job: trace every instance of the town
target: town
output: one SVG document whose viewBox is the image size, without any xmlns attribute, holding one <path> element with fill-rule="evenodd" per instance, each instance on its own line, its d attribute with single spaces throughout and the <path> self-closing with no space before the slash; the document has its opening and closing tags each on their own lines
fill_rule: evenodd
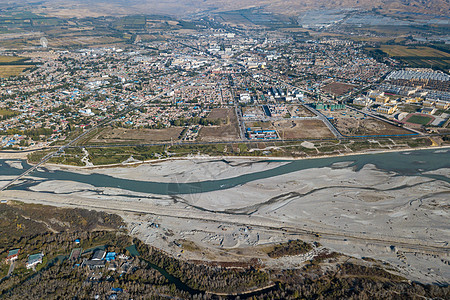
<svg viewBox="0 0 450 300">
<path fill-rule="evenodd" d="M 151 0 L 81 1 L 3 1 L 0 5 L 0 236 L 0 299 L 312 299 L 449 298 L 448 200 L 450 140 L 450 61 L 448 4 L 438 0 L 390 2 L 282 1 L 190 1 L 160 2 Z"/>
<path fill-rule="evenodd" d="M 430 69 L 398 68 L 395 60 L 390 58 L 383 61 L 373 58 L 367 50 L 371 43 L 328 37 L 303 40 L 289 33 L 249 31 L 244 35 L 225 29 L 198 28 L 187 35 L 172 31 L 170 41 L 143 41 L 137 36 L 133 44 L 64 50 L 41 45 L 32 50 L 2 50 L 3 58 L 22 60 L 33 67 L 19 75 L 1 79 L 1 97 L 0 146 L 4 149 L 36 150 L 63 145 L 79 134 L 96 128 L 77 146 L 119 144 L 155 144 L 203 142 L 276 141 L 373 136 L 412 136 L 430 133 L 445 134 L 449 128 L 450 76 L 443 72 Z"/>
</svg>

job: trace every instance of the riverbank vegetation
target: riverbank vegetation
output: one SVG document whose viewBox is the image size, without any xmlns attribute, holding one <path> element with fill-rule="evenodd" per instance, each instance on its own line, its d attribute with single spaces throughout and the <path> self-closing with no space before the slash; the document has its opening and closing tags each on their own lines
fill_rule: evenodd
<svg viewBox="0 0 450 300">
<path fill-rule="evenodd" d="M 448 286 L 427 285 L 406 282 L 402 277 L 384 270 L 376 261 L 361 261 L 333 252 L 321 254 L 297 269 L 267 269 L 259 262 L 249 259 L 249 266 L 229 267 L 212 266 L 199 261 L 191 262 L 177 259 L 128 235 L 123 227 L 121 218 L 115 215 L 80 209 L 65 209 L 13 202 L 8 204 L 1 204 L 0 227 L 3 239 L 0 245 L 1 264 L 0 297 L 11 299 L 23 299 L 24 294 L 30 299 L 82 299 L 93 298 L 97 295 L 102 299 L 113 297 L 120 299 L 139 299 L 175 297 L 197 299 L 244 298 L 263 299 L 271 298 L 284 299 L 324 299 L 349 298 L 360 299 L 387 298 L 444 298 L 450 291 Z M 268 253 L 274 257 L 294 255 L 308 252 L 310 245 L 298 240 L 273 246 Z M 100 268 L 90 268 L 83 265 L 97 249 L 117 254 L 115 260 L 102 264 Z M 4 260 L 10 249 L 21 249 L 11 275 L 6 277 L 10 264 Z M 25 265 L 29 254 L 44 253 L 44 259 L 36 268 L 26 269 Z"/>
<path fill-rule="evenodd" d="M 308 252 L 312 250 L 312 246 L 309 244 L 299 240 L 292 240 L 285 243 L 276 244 L 268 249 L 267 248 L 267 253 L 269 257 L 274 258 L 276 258 L 284 256 L 289 256 L 303 254 Z"/>
<path fill-rule="evenodd" d="M 408 138 L 376 138 L 369 140 L 356 139 L 340 140 L 294 141 L 279 141 L 201 144 L 171 144 L 131 146 L 119 146 L 97 147 L 93 146 L 88 148 L 78 147 L 66 148 L 63 154 L 50 158 L 49 163 L 79 166 L 86 166 L 86 160 L 96 166 L 153 160 L 194 156 L 199 155 L 220 156 L 255 157 L 272 157 L 305 158 L 325 156 L 344 155 L 361 152 L 397 150 L 414 148 L 427 147 L 432 144 L 429 138 L 423 137 L 410 137 Z M 35 151 L 27 156 L 30 163 L 36 163 L 54 150 Z"/>
</svg>

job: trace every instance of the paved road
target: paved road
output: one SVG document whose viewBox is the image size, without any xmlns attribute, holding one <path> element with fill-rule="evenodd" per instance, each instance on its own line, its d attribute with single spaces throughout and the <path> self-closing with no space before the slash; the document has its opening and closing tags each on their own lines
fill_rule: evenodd
<svg viewBox="0 0 450 300">
<path fill-rule="evenodd" d="M 112 122 L 118 118 L 142 106 L 147 103 L 157 99 L 164 95 L 189 83 L 209 72 L 217 66 L 214 64 L 203 72 L 191 78 L 174 85 L 169 88 L 163 90 L 159 93 L 146 101 L 142 102 L 137 105 L 133 104 L 109 118 L 104 120 L 93 127 L 87 130 L 69 142 L 65 145 L 60 147 L 57 151 L 48 154 L 38 163 L 15 178 L 10 181 L 0 189 L 0 193 L 5 190 L 22 178 L 34 171 L 40 166 L 45 163 L 53 157 L 63 153 L 66 148 L 70 147 L 84 137 L 100 127 Z"/>
<path fill-rule="evenodd" d="M 305 105 L 303 106 L 307 109 L 308 109 L 316 115 L 317 115 L 320 120 L 324 123 L 335 136 L 336 138 L 341 139 L 343 138 L 343 136 L 331 123 L 324 115 L 317 110 L 309 106 Z"/>
</svg>

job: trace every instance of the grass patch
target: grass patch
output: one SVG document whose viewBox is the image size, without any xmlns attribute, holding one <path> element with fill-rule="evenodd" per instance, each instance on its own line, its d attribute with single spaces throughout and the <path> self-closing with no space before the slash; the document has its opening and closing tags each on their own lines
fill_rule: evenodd
<svg viewBox="0 0 450 300">
<path fill-rule="evenodd" d="M 415 124 L 426 125 L 434 119 L 431 117 L 419 115 L 414 115 L 407 119 L 407 122 Z"/>
</svg>

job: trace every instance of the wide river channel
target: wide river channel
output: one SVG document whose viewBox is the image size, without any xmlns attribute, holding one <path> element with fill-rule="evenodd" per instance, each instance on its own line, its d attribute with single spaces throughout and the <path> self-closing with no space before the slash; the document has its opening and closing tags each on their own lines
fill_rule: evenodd
<svg viewBox="0 0 450 300">
<path fill-rule="evenodd" d="M 337 163 L 347 163 L 357 171 L 367 164 L 374 164 L 378 169 L 388 172 L 394 172 L 401 176 L 424 176 L 445 181 L 450 183 L 450 174 L 439 175 L 426 173 L 444 168 L 450 168 L 450 148 L 444 149 L 433 149 L 357 155 L 284 161 L 286 164 L 265 170 L 224 179 L 182 183 L 176 182 L 171 183 L 163 182 L 145 181 L 124 179 L 96 173 L 84 174 L 67 170 L 49 170 L 41 168 L 31 174 L 36 180 L 27 180 L 20 184 L 10 187 L 11 190 L 25 190 L 44 181 L 50 180 L 78 182 L 91 185 L 99 188 L 103 187 L 118 188 L 129 191 L 165 195 L 169 195 L 199 193 L 224 190 L 253 181 L 272 177 L 312 168 L 330 167 Z M 0 176 L 18 176 L 29 166 L 24 160 L 0 160 Z M 19 161 L 25 169 L 19 169 L 8 161 Z"/>
</svg>

